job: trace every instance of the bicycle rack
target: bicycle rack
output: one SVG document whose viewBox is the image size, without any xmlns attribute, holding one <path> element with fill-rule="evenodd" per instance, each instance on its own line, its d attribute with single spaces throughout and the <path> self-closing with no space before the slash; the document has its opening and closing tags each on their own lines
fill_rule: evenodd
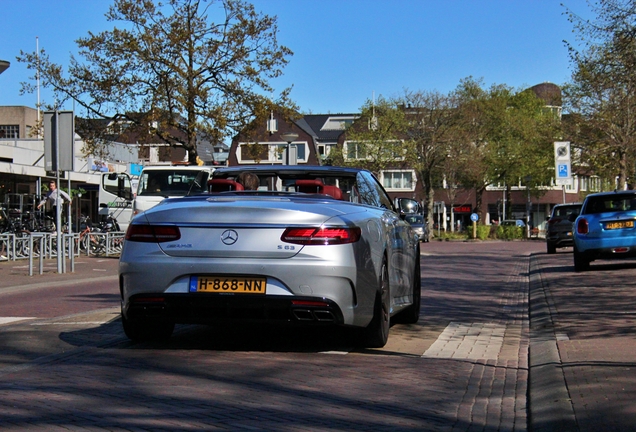
<svg viewBox="0 0 636 432">
<path fill-rule="evenodd" d="M 39 250 L 41 251 L 43 250 L 46 234 L 42 233 L 30 233 L 29 238 L 29 251 L 34 251 L 34 240 L 37 240 L 39 245 Z M 38 254 L 39 270 L 39 275 L 43 274 L 43 262 L 44 256 L 43 252 Z M 34 255 L 33 253 L 29 253 L 29 276 L 33 276 L 33 259 Z"/>
</svg>

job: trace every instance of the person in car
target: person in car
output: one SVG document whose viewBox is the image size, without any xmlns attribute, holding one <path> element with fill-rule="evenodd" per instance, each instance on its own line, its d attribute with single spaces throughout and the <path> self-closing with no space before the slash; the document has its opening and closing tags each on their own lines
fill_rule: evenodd
<svg viewBox="0 0 636 432">
<path fill-rule="evenodd" d="M 244 190 L 257 190 L 260 184 L 258 176 L 250 172 L 241 172 L 237 177 L 236 181 L 243 186 Z"/>
</svg>

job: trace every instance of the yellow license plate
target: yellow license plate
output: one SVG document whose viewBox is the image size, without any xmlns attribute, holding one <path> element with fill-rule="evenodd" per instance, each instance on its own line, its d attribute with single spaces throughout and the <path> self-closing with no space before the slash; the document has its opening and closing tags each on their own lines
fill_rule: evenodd
<svg viewBox="0 0 636 432">
<path fill-rule="evenodd" d="M 189 292 L 224 293 L 260 294 L 266 294 L 266 278 L 250 277 L 214 276 L 200 276 L 196 277 L 191 277 Z"/>
<path fill-rule="evenodd" d="M 605 229 L 609 230 L 616 229 L 628 228 L 632 228 L 634 227 L 634 223 L 633 219 L 628 221 L 624 221 L 610 222 L 605 224 Z"/>
</svg>

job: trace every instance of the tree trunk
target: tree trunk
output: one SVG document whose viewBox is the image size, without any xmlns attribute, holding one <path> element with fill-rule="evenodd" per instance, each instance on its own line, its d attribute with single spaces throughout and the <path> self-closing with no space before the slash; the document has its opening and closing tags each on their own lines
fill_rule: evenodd
<svg viewBox="0 0 636 432">
<path fill-rule="evenodd" d="M 432 235 L 434 224 L 434 190 L 432 186 L 432 182 L 430 174 L 420 172 L 420 176 L 422 180 L 422 184 L 424 191 L 424 195 L 426 198 L 426 203 L 427 211 L 426 220 L 428 228 L 428 239 L 430 240 Z"/>
<path fill-rule="evenodd" d="M 618 190 L 625 190 L 627 181 L 627 155 L 625 151 L 620 151 L 619 167 L 618 186 Z"/>
</svg>

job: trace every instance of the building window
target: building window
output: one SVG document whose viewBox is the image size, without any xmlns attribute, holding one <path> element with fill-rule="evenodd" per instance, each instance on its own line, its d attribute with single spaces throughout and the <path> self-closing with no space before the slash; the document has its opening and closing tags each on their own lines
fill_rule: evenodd
<svg viewBox="0 0 636 432">
<path fill-rule="evenodd" d="M 321 130 L 344 130 L 352 124 L 355 118 L 352 116 L 344 116 L 342 117 L 329 117 L 325 124 L 321 128 Z"/>
<path fill-rule="evenodd" d="M 18 139 L 20 138 L 19 129 L 19 125 L 0 125 L 0 139 L 5 138 L 14 139 Z"/>
<path fill-rule="evenodd" d="M 344 146 L 344 155 L 347 160 L 367 160 L 371 159 L 384 160 L 404 160 L 405 150 L 403 146 L 403 142 L 398 140 L 394 140 L 390 141 L 384 141 L 381 145 L 371 142 L 365 143 L 363 142 L 345 141 Z"/>
<path fill-rule="evenodd" d="M 367 152 L 366 145 L 363 143 L 349 141 L 344 143 L 346 159 L 351 160 L 363 160 L 367 158 Z"/>
<path fill-rule="evenodd" d="M 240 163 L 255 163 L 266 162 L 273 163 L 277 162 L 282 163 L 283 159 L 284 151 L 287 147 L 287 143 L 276 143 L 262 142 L 260 143 L 239 143 L 237 154 L 237 157 Z M 297 152 L 297 161 L 303 163 L 307 163 L 307 145 L 306 141 L 301 143 L 292 143 L 291 145 L 296 146 Z"/>
<path fill-rule="evenodd" d="M 381 175 L 382 177 L 382 184 L 387 191 L 414 191 L 416 182 L 414 171 L 410 170 L 404 171 L 394 170 L 396 171 L 382 171 Z"/>
<path fill-rule="evenodd" d="M 583 176 L 581 177 L 580 178 L 580 190 L 583 191 L 587 191 L 589 187 L 589 177 Z"/>
<path fill-rule="evenodd" d="M 592 176 L 594 177 L 590 177 L 589 188 L 590 192 L 599 192 L 601 191 L 602 183 L 601 178 L 596 176 Z"/>
</svg>

